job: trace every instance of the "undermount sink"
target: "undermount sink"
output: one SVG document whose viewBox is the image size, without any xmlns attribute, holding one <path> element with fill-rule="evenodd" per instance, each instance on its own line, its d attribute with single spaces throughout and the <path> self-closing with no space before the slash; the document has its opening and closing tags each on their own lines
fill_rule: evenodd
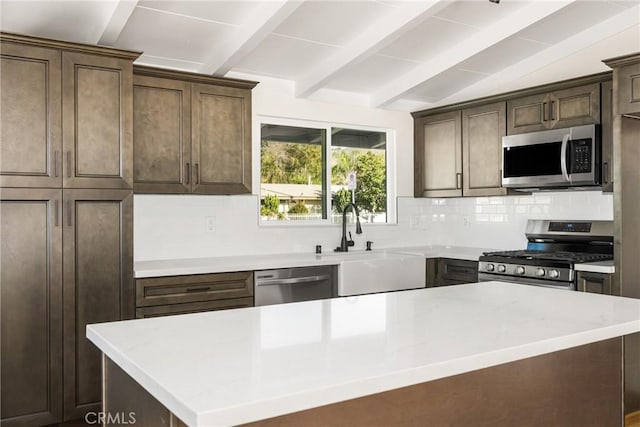
<svg viewBox="0 0 640 427">
<path fill-rule="evenodd" d="M 344 256 L 339 267 L 338 296 L 345 296 L 425 287 L 426 276 L 424 256 L 410 253 L 383 251 L 340 253 Z"/>
</svg>

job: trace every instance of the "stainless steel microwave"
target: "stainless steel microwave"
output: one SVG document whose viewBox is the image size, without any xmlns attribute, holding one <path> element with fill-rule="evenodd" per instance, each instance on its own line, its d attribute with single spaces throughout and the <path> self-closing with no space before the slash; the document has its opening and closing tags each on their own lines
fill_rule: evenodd
<svg viewBox="0 0 640 427">
<path fill-rule="evenodd" d="M 518 189 L 547 189 L 592 186 L 600 184 L 601 157 L 600 132 L 600 125 L 586 125 L 575 127 L 549 130 L 515 135 L 503 136 L 502 141 L 502 187 Z"/>
</svg>

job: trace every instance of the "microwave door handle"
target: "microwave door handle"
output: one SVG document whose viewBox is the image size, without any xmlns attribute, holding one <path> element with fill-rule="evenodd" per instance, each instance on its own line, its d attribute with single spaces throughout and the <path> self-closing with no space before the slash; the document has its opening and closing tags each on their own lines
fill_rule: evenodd
<svg viewBox="0 0 640 427">
<path fill-rule="evenodd" d="M 571 183 L 571 178 L 568 172 L 567 167 L 566 155 L 568 143 L 570 139 L 571 135 L 568 133 L 563 136 L 561 150 L 561 169 L 564 180 Z"/>
</svg>

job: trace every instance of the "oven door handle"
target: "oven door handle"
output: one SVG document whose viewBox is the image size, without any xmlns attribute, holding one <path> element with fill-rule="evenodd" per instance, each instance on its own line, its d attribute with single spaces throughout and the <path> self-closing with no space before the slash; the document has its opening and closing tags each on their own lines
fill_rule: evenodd
<svg viewBox="0 0 640 427">
<path fill-rule="evenodd" d="M 563 179 L 569 183 L 571 183 L 571 177 L 568 172 L 567 165 L 567 161 L 566 157 L 568 144 L 571 138 L 571 134 L 569 132 L 563 136 L 561 150 L 561 168 Z"/>
</svg>

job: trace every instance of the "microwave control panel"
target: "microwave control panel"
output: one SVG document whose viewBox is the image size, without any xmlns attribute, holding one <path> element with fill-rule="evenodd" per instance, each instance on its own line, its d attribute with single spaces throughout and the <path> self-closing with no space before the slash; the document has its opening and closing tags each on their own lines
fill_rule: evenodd
<svg viewBox="0 0 640 427">
<path fill-rule="evenodd" d="M 587 173 L 591 172 L 592 156 L 592 151 L 591 149 L 592 145 L 590 139 L 580 139 L 578 140 L 573 140 L 571 146 L 571 173 Z"/>
</svg>

